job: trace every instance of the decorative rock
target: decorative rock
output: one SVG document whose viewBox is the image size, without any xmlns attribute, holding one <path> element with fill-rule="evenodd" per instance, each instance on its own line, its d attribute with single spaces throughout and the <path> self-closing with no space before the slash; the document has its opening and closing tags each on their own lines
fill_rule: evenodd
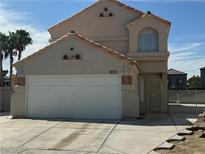
<svg viewBox="0 0 205 154">
<path fill-rule="evenodd" d="M 192 135 L 193 133 L 193 131 L 191 131 L 184 129 L 186 130 L 184 130 L 180 132 L 176 134 L 180 135 Z"/>
<path fill-rule="evenodd" d="M 174 136 L 167 140 L 167 142 L 177 141 L 181 141 L 185 140 L 185 137 L 177 135 Z"/>
<path fill-rule="evenodd" d="M 205 122 L 202 122 L 198 124 L 198 128 L 204 130 L 205 130 Z"/>
<path fill-rule="evenodd" d="M 205 112 L 204 112 L 200 114 L 199 113 L 198 117 L 205 117 Z"/>
<path fill-rule="evenodd" d="M 196 130 L 194 131 L 201 130 L 205 130 L 205 121 L 196 121 L 198 122 L 194 123 L 192 131 L 193 130 Z"/>
<path fill-rule="evenodd" d="M 165 142 L 163 143 L 153 150 L 165 149 L 169 149 L 168 150 L 173 148 L 174 146 L 175 145 L 167 142 Z"/>
<path fill-rule="evenodd" d="M 194 127 L 193 129 L 193 126 L 190 126 L 185 129 L 188 130 L 193 131 Z"/>
<path fill-rule="evenodd" d="M 204 130 L 200 136 L 200 138 L 205 138 L 205 132 Z"/>
</svg>

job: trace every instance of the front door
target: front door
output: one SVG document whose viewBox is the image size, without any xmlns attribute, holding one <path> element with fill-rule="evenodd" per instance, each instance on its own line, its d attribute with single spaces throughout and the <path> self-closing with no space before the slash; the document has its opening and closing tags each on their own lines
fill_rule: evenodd
<svg viewBox="0 0 205 154">
<path fill-rule="evenodd" d="M 146 80 L 146 106 L 147 112 L 160 112 L 161 110 L 160 111 L 161 105 L 161 80 L 159 79 L 150 79 Z"/>
</svg>

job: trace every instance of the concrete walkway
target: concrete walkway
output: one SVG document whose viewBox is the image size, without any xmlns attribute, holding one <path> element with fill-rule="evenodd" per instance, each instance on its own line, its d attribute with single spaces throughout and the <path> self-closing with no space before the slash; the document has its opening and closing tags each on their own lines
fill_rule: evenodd
<svg viewBox="0 0 205 154">
<path fill-rule="evenodd" d="M 1 150 L 0 153 L 18 153 L 31 154 L 35 153 L 50 154 L 60 153 L 73 154 L 92 154 L 96 153 L 109 154 L 143 154 L 147 153 L 160 144 L 189 125 L 196 119 L 191 117 L 193 116 L 181 115 L 154 114 L 146 117 L 147 119 L 131 121 L 103 121 L 69 120 L 65 121 L 57 120 L 43 120 L 21 119 L 8 119 L 1 115 L 0 128 L 0 146 Z"/>
</svg>

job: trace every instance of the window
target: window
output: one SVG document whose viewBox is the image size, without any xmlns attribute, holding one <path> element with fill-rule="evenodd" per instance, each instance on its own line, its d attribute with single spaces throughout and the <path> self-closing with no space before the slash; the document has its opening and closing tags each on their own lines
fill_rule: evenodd
<svg viewBox="0 0 205 154">
<path fill-rule="evenodd" d="M 169 86 L 171 83 L 169 78 L 167 81 Z"/>
<path fill-rule="evenodd" d="M 178 78 L 177 80 L 177 84 L 180 85 L 184 84 L 183 83 L 183 79 L 182 78 Z"/>
<path fill-rule="evenodd" d="M 138 37 L 138 51 L 141 52 L 155 52 L 159 50 L 159 46 L 158 35 L 156 31 L 152 29 L 148 28 L 146 29 L 145 29 L 142 31 L 140 33 Z"/>
</svg>

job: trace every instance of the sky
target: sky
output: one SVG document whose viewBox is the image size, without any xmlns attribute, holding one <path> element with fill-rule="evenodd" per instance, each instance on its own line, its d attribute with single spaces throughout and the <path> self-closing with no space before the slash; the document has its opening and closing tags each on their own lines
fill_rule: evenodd
<svg viewBox="0 0 205 154">
<path fill-rule="evenodd" d="M 183 0 L 120 0 L 124 3 L 144 12 L 150 11 L 154 14 L 159 16 L 172 22 L 171 28 L 170 30 L 168 43 L 170 55 L 168 65 L 169 68 L 173 68 L 188 73 L 188 77 L 200 74 L 200 68 L 205 66 L 205 0 L 191 0 L 187 1 Z M 97 0 L 0 0 L 0 31 L 6 33 L 9 31 L 15 31 L 15 29 L 25 29 L 29 31 L 33 40 L 33 44 L 28 46 L 23 53 L 23 58 L 35 52 L 39 49 L 49 44 L 48 41 L 50 37 L 47 31 L 48 28 L 57 23 L 69 17 L 95 2 Z M 9 61 L 4 59 L 3 65 L 4 69 L 9 69 Z"/>
</svg>

